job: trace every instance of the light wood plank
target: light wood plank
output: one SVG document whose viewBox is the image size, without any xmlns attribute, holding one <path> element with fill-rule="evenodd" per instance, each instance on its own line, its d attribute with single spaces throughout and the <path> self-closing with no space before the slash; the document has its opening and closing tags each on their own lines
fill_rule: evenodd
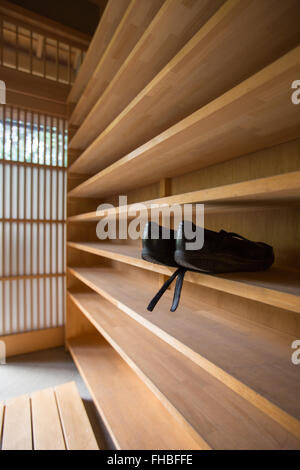
<svg viewBox="0 0 300 470">
<path fill-rule="evenodd" d="M 6 402 L 5 409 L 3 428 L 2 450 L 32 450 L 31 414 L 30 407 L 30 401 L 29 396 L 25 395 L 20 397 L 11 399 Z"/>
<path fill-rule="evenodd" d="M 58 327 L 54 328 L 50 328 L 17 334 L 10 335 L 6 336 L 0 336 L 0 340 L 4 341 L 6 345 L 6 353 L 7 357 L 9 357 L 36 351 L 62 346 L 64 343 L 64 327 Z"/>
<path fill-rule="evenodd" d="M 32 410 L 32 418 L 33 434 L 34 450 L 65 450 L 65 444 L 58 410 L 55 395 L 53 389 L 45 389 L 47 390 L 38 391 L 32 394 L 31 398 Z"/>
<path fill-rule="evenodd" d="M 82 124 L 70 143 L 70 148 L 84 148 L 110 123 L 170 60 L 193 36 L 224 2 L 224 0 L 197 1 L 175 0 L 166 0 L 161 8 L 135 47 L 131 52 L 114 77 L 110 84 L 92 109 Z"/>
<path fill-rule="evenodd" d="M 300 5 L 298 0 L 289 0 L 281 3 L 276 0 L 256 2 L 250 2 L 242 0 L 230 0 L 211 17 L 189 42 L 167 65 L 133 100 L 100 135 L 98 127 L 93 134 L 94 142 L 74 164 L 72 171 L 92 173 L 112 163 L 167 129 L 258 71 L 299 44 L 300 26 L 298 19 L 300 15 Z M 248 60 L 239 59 L 247 49 Z M 276 35 L 266 35 L 266 31 L 276 30 Z M 81 148 L 75 137 L 76 147 Z M 232 65 L 228 67 L 228 59 Z"/>
<path fill-rule="evenodd" d="M 101 18 L 88 49 L 83 63 L 76 78 L 68 97 L 68 103 L 74 103 L 78 101 L 88 82 L 114 34 L 117 27 L 121 20 L 124 13 L 130 2 L 130 0 L 115 1 L 116 0 L 108 0 L 105 10 L 101 17 Z"/>
<path fill-rule="evenodd" d="M 185 429 L 167 410 L 156 396 L 152 394 L 146 386 L 126 364 L 106 341 L 101 338 L 99 334 L 69 339 L 68 346 L 75 362 L 88 387 L 100 414 L 108 429 L 117 448 L 125 450 L 144 449 L 190 449 L 209 448 L 202 438 L 194 434 L 195 441 Z"/>
<path fill-rule="evenodd" d="M 80 125 L 88 113 L 105 90 L 116 73 L 138 41 L 158 10 L 162 5 L 164 0 L 131 0 L 131 1 L 111 41 L 101 59 L 98 63 L 90 79 L 86 88 L 82 93 L 78 102 L 70 118 L 70 124 L 78 126 Z"/>
<path fill-rule="evenodd" d="M 140 187 L 165 177 L 170 177 L 232 158 L 299 137 L 300 133 L 300 117 L 297 107 L 291 101 L 291 84 L 296 76 L 300 74 L 300 46 L 294 49 L 273 63 L 194 113 L 84 182 L 69 192 L 70 196 L 82 197 L 97 196 L 116 193 L 120 194 L 127 189 Z"/>
<path fill-rule="evenodd" d="M 217 380 L 208 373 L 151 333 L 115 309 L 98 300 L 98 306 L 93 302 L 87 305 L 86 300 L 90 299 L 89 294 L 80 294 L 80 300 L 84 298 L 85 312 L 98 326 L 101 332 L 105 331 L 117 350 L 143 379 L 155 393 L 160 393 L 162 400 L 166 400 L 188 420 L 199 433 L 214 449 L 230 448 L 262 448 L 274 445 L 288 445 L 286 439 L 293 445 L 300 446 L 300 441 L 291 435 L 284 429 Z M 240 413 L 246 414 L 251 423 L 250 427 L 245 427 L 238 424 L 241 420 Z M 262 424 L 265 428 L 266 434 L 262 437 L 260 428 Z M 220 428 L 216 427 L 218 422 L 222 421 Z M 253 421 L 254 415 L 257 420 L 255 426 Z"/>
<path fill-rule="evenodd" d="M 146 207 L 145 212 L 148 212 L 153 204 L 161 206 L 165 205 L 182 204 L 190 204 L 201 203 L 205 204 L 205 213 L 216 213 L 223 212 L 226 208 L 228 212 L 248 210 L 252 207 L 255 211 L 260 208 L 265 209 L 271 207 L 298 205 L 300 202 L 300 172 L 298 171 L 243 182 L 196 191 L 162 197 L 153 200 L 141 201 Z M 131 205 L 125 205 L 116 208 L 80 214 L 68 217 L 68 222 L 87 222 L 99 220 L 110 215 L 122 216 L 127 215 L 130 219 L 130 213 Z M 139 212 L 143 215 L 143 211 Z"/>
<path fill-rule="evenodd" d="M 4 404 L 2 403 L 0 403 L 0 442 L 2 442 L 3 425 L 4 409 Z"/>
<path fill-rule="evenodd" d="M 99 448 L 87 415 L 75 383 L 71 382 L 55 387 L 55 393 L 58 407 L 66 444 L 66 448 L 69 450 L 98 450 Z"/>
<path fill-rule="evenodd" d="M 15 90 L 7 90 L 6 99 L 6 104 L 27 109 L 31 111 L 42 113 L 50 115 L 52 114 L 62 118 L 67 118 L 67 107 L 64 102 L 50 101 L 47 98 L 31 96 Z"/>
<path fill-rule="evenodd" d="M 47 80 L 38 76 L 31 75 L 25 72 L 15 70 L 0 66 L 1 79 L 5 81 L 7 90 L 19 94 L 27 95 L 34 99 L 48 101 L 49 106 L 51 107 L 51 102 L 58 103 L 65 107 L 65 103 L 70 87 L 68 85 L 50 80 Z"/>
</svg>

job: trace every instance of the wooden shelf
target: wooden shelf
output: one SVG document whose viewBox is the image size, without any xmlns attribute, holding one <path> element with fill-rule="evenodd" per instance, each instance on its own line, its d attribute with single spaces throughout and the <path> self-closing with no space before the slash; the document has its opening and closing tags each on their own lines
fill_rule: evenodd
<svg viewBox="0 0 300 470">
<path fill-rule="evenodd" d="M 70 142 L 70 148 L 77 149 L 82 149 L 87 147 L 99 133 L 103 131 L 153 78 L 193 36 L 206 22 L 224 2 L 224 0 L 211 0 L 207 2 L 188 2 L 181 0 L 174 2 L 174 0 L 166 0 L 161 8 L 141 38 L 120 68 L 77 132 Z"/>
<path fill-rule="evenodd" d="M 167 65 L 134 99 L 109 125 L 103 132 L 98 132 L 103 128 L 96 125 L 104 119 L 100 109 L 88 118 L 83 127 L 91 134 L 88 140 L 84 130 L 79 130 L 77 135 L 71 142 L 71 147 L 86 148 L 87 142 L 94 141 L 74 164 L 71 171 L 79 173 L 94 173 L 122 157 L 205 105 L 298 45 L 300 32 L 300 25 L 298 19 L 300 12 L 300 3 L 296 0 L 284 2 L 273 2 L 271 15 L 270 6 L 265 2 L 226 2 L 208 21 L 189 42 Z M 276 30 L 276 35 L 266 37 L 265 31 Z M 87 98 L 83 94 L 82 105 L 88 107 Z M 247 51 L 247 60 L 239 60 L 246 49 Z M 228 57 L 233 65 L 233 67 L 228 66 Z M 259 18 L 260 28 L 255 27 Z M 230 21 L 230 34 L 228 34 L 228 25 Z M 292 10 L 294 15 L 286 14 Z M 96 101 L 97 91 L 93 95 Z M 75 124 L 81 124 L 78 119 Z M 97 90 L 96 83 L 93 89 Z"/>
<path fill-rule="evenodd" d="M 266 271 L 251 273 L 235 273 L 223 275 L 212 275 L 190 272 L 186 273 L 185 280 L 196 284 L 242 297 L 260 302 L 297 313 L 300 313 L 300 280 L 299 270 L 273 268 Z M 171 275 L 175 269 L 166 266 L 150 263 L 141 259 L 141 249 L 139 246 L 99 242 L 95 243 L 72 242 L 68 242 L 68 247 L 73 248 L 144 269 L 167 275 Z"/>
<path fill-rule="evenodd" d="M 130 0 L 122 0 L 121 2 L 113 0 L 109 0 L 90 44 L 83 63 L 76 78 L 68 97 L 68 103 L 74 103 L 78 101 L 87 84 L 110 41 L 113 36 L 118 25 L 121 20 L 124 13 L 130 2 Z"/>
<path fill-rule="evenodd" d="M 275 448 L 279 447 L 292 448 L 300 448 L 300 441 L 285 430 L 281 426 L 223 384 L 203 369 L 198 366 L 124 314 L 112 306 L 108 306 L 97 295 L 89 293 L 76 293 L 71 295 L 78 306 L 92 323 L 114 344 L 120 354 L 148 379 L 162 395 L 166 397 L 171 404 L 213 449 L 238 449 Z M 125 381 L 117 379 L 118 387 Z M 103 358 L 103 352 L 97 355 L 97 359 Z M 264 434 L 261 433 L 261 425 L 265 430 Z M 244 425 L 246 415 L 248 426 Z M 94 367 L 99 371 L 99 363 Z M 113 365 L 110 360 L 109 371 Z M 114 394 L 110 391 L 110 397 Z"/>
<path fill-rule="evenodd" d="M 69 121 L 71 125 L 79 126 L 110 83 L 116 73 L 142 35 L 145 30 L 161 6 L 164 0 L 131 0 L 115 33 L 99 62 L 95 66 L 94 72 L 86 88 L 82 93 Z"/>
<path fill-rule="evenodd" d="M 300 407 L 296 397 L 300 378 L 296 368 L 292 365 L 290 359 L 292 336 L 264 327 L 259 326 L 249 321 L 236 316 L 222 309 L 197 300 L 197 304 L 183 297 L 180 305 L 180 309 L 175 315 L 170 309 L 172 294 L 168 292 L 160 302 L 154 313 L 148 312 L 146 307 L 157 287 L 135 279 L 124 277 L 124 273 L 108 268 L 70 268 L 70 273 L 132 318 L 155 334 L 229 386 L 246 397 L 250 394 L 242 388 L 240 383 L 236 384 L 235 379 L 251 388 L 293 416 L 300 418 Z M 257 374 L 253 374 L 253 368 L 259 364 Z M 282 370 L 281 376 L 276 378 L 278 369 Z M 261 407 L 265 409 L 264 402 Z M 274 387 L 275 382 L 279 387 Z"/>
<path fill-rule="evenodd" d="M 252 208 L 255 210 L 273 207 L 279 207 L 295 205 L 299 205 L 300 201 L 300 171 L 298 171 L 238 183 L 181 194 L 166 197 L 142 202 L 146 206 L 150 208 L 154 204 L 162 205 L 204 203 L 206 213 L 218 213 L 226 211 L 228 212 L 248 210 Z M 120 216 L 126 215 L 130 218 L 130 205 L 125 205 L 114 209 L 75 215 L 68 218 L 68 222 L 88 222 L 100 220 L 102 217 L 116 214 Z"/>
<path fill-rule="evenodd" d="M 300 46 L 299 46 L 272 64 L 210 103 L 148 142 L 90 178 L 72 190 L 69 195 L 79 197 L 89 197 L 118 193 L 152 183 L 164 177 L 173 177 L 183 172 L 187 172 L 230 159 L 270 146 L 300 137 L 300 115 L 297 107 L 292 103 L 290 88 L 295 76 L 300 75 Z"/>
<path fill-rule="evenodd" d="M 94 402 L 106 425 L 117 448 L 122 449 L 199 449 L 199 446 L 178 422 L 172 416 L 156 397 L 118 355 L 114 350 L 100 335 L 94 334 L 68 340 L 68 347 L 77 366 L 93 398 Z"/>
</svg>

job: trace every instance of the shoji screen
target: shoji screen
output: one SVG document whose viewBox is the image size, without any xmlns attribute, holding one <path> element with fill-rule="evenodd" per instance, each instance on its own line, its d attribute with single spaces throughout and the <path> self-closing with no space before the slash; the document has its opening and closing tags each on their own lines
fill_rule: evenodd
<svg viewBox="0 0 300 470">
<path fill-rule="evenodd" d="M 65 248 L 65 207 L 67 152 L 67 124 L 64 120 L 51 116 L 47 116 L 2 104 L 0 111 L 0 242 L 1 261 L 0 266 L 0 336 L 63 325 L 64 319 Z"/>
<path fill-rule="evenodd" d="M 9 68 L 63 83 L 72 84 L 81 65 L 85 55 L 84 50 L 78 48 L 50 37 L 44 36 L 13 21 L 9 21 L 2 19 L 0 14 L 0 65 Z"/>
</svg>

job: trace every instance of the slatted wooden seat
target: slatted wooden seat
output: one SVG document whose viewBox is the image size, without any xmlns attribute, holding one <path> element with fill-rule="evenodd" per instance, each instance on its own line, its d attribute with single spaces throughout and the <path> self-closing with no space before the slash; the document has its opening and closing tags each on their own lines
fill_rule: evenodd
<svg viewBox="0 0 300 470">
<path fill-rule="evenodd" d="M 0 404 L 0 438 L 2 433 L 2 450 L 99 450 L 98 446 L 86 412 L 74 381 L 59 386 L 35 392 L 31 396 L 25 395 L 8 400 L 5 404 Z"/>
</svg>

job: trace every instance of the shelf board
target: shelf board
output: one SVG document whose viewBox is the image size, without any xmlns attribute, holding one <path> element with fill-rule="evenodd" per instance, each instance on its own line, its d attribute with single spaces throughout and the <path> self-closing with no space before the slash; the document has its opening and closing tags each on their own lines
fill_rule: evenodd
<svg viewBox="0 0 300 470">
<path fill-rule="evenodd" d="M 103 55 L 100 60 L 95 66 L 95 70 L 90 79 L 86 88 L 82 93 L 80 98 L 70 118 L 70 124 L 79 126 L 110 83 L 116 73 L 142 35 L 145 30 L 161 6 L 164 0 L 136 0 L 132 0 L 124 14 L 122 19 Z"/>
<path fill-rule="evenodd" d="M 78 101 L 87 84 L 111 39 L 113 36 L 118 25 L 121 20 L 124 13 L 130 2 L 130 0 L 123 0 L 120 2 L 113 0 L 108 0 L 107 4 L 97 28 L 95 32 L 77 76 L 68 97 L 68 103 L 74 103 Z"/>
<path fill-rule="evenodd" d="M 77 366 L 93 398 L 95 404 L 106 425 L 117 448 L 130 450 L 137 449 L 199 449 L 199 446 L 168 411 L 157 398 L 128 366 L 113 349 L 100 335 L 94 334 L 68 340 L 68 347 Z"/>
<path fill-rule="evenodd" d="M 266 271 L 251 273 L 234 273 L 223 275 L 211 275 L 192 272 L 188 271 L 185 276 L 185 280 L 196 284 L 256 301 L 269 305 L 297 313 L 300 313 L 300 280 L 299 270 L 287 269 L 273 267 Z M 174 269 L 169 267 L 144 261 L 141 257 L 141 248 L 134 245 L 116 244 L 109 242 L 67 242 L 68 247 L 90 253 L 161 274 L 170 275 L 174 272 Z"/>
<path fill-rule="evenodd" d="M 103 128 L 97 126 L 97 120 L 103 120 L 101 111 L 87 119 L 85 126 L 94 141 L 76 161 L 72 167 L 73 172 L 92 174 L 107 166 L 156 136 L 238 84 L 281 56 L 299 43 L 300 27 L 299 21 L 300 7 L 298 0 L 290 0 L 286 2 L 273 2 L 271 14 L 269 4 L 263 2 L 228 1 L 220 8 L 183 48 L 108 126 L 103 132 L 98 132 Z M 86 133 L 83 128 L 70 144 L 76 148 L 86 148 Z M 266 37 L 266 31 L 276 30 L 276 35 Z M 247 61 L 239 60 L 247 49 Z M 81 106 L 88 106 L 86 96 L 85 101 Z M 229 57 L 232 66 L 227 66 Z M 228 25 L 230 21 L 230 34 L 228 34 Z M 259 18 L 260 28 L 256 27 Z M 79 125 L 80 121 L 74 123 Z"/>
<path fill-rule="evenodd" d="M 300 171 L 287 173 L 248 181 L 195 191 L 141 202 L 146 206 L 145 213 L 149 211 L 151 206 L 155 204 L 161 206 L 165 205 L 202 203 L 205 204 L 205 213 L 216 213 L 248 210 L 250 209 L 257 210 L 275 207 L 282 207 L 300 204 Z M 134 204 L 121 206 L 111 209 L 101 211 L 75 215 L 68 218 L 68 222 L 85 222 L 97 221 L 110 215 L 125 216 L 130 217 L 130 209 L 134 207 Z"/>
<path fill-rule="evenodd" d="M 224 0 L 197 1 L 189 2 L 182 0 L 177 1 L 171 0 L 166 0 L 134 48 L 128 56 L 82 124 L 70 142 L 69 147 L 75 149 L 83 149 L 92 142 L 96 135 L 103 131 L 153 78 L 163 68 L 206 22 L 224 2 Z"/>
<path fill-rule="evenodd" d="M 291 102 L 291 84 L 300 73 L 300 46 L 294 49 L 273 63 L 202 108 L 103 170 L 70 191 L 68 195 L 77 197 L 102 196 L 109 194 L 117 194 L 152 183 L 166 177 L 171 177 L 249 153 L 300 137 L 300 116 L 298 107 Z"/>
<path fill-rule="evenodd" d="M 113 306 L 109 306 L 97 294 L 85 293 L 73 293 L 71 295 L 76 304 L 99 331 L 116 347 L 123 358 L 149 379 L 151 383 L 167 398 L 173 407 L 177 409 L 210 446 L 215 449 L 272 448 L 276 446 L 300 446 L 300 441 L 285 430 L 281 426 L 234 392 L 203 369 L 195 364 L 186 357 Z M 262 439 L 261 430 L 261 424 L 269 428 Z M 245 414 L 250 422 L 250 426 L 244 427 Z"/>
</svg>

